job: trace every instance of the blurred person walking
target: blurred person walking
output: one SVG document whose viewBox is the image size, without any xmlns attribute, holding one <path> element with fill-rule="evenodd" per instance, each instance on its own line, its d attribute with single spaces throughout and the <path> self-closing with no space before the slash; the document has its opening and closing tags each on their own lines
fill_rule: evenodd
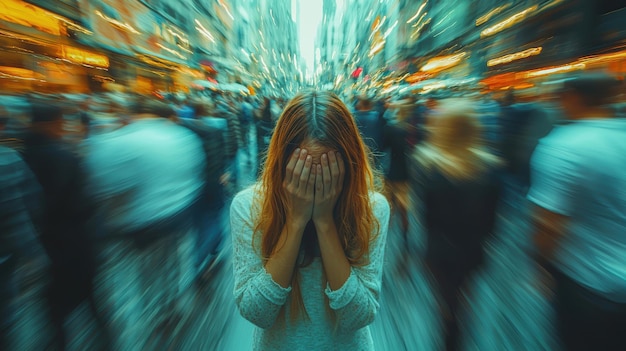
<svg viewBox="0 0 626 351">
<path fill-rule="evenodd" d="M 506 95 L 502 104 L 501 129 L 501 135 L 499 139 L 498 154 L 506 163 L 506 169 L 508 187 L 525 197 L 530 184 L 530 167 L 531 157 L 540 140 L 550 132 L 557 118 L 562 116 L 550 116 L 540 104 L 532 102 L 517 102 L 513 90 L 509 90 Z"/>
<path fill-rule="evenodd" d="M 537 262 L 545 275 L 541 281 L 554 289 L 554 302 L 557 313 L 557 327 L 562 346 L 566 350 L 624 350 L 626 346 L 626 119 L 617 118 L 609 106 L 619 84 L 619 80 L 604 74 L 590 73 L 572 77 L 565 82 L 560 97 L 561 105 L 570 122 L 554 128 L 550 134 L 541 140 L 532 157 L 531 187 L 527 197 L 536 205 L 534 224 Z"/>
<path fill-rule="evenodd" d="M 37 229 L 41 222 L 42 200 L 41 188 L 32 172 L 16 151 L 0 145 L 0 350 L 43 350 L 49 343 L 44 328 L 48 319 L 47 312 L 39 305 L 45 302 L 45 290 L 49 283 L 49 260 L 39 240 Z"/>
<path fill-rule="evenodd" d="M 407 121 L 412 115 L 414 106 L 408 102 L 399 106 L 398 110 L 395 114 L 395 120 L 387 123 L 384 129 L 381 146 L 381 150 L 389 152 L 390 160 L 389 166 L 385 172 L 385 193 L 390 203 L 393 213 L 400 216 L 402 233 L 406 242 L 409 224 L 408 215 L 409 187 L 408 158 L 411 152 L 409 141 L 409 137 L 413 128 Z"/>
<path fill-rule="evenodd" d="M 43 190 L 43 217 L 41 225 L 41 241 L 51 260 L 51 282 L 48 293 L 48 300 L 53 326 L 55 330 L 55 345 L 63 351 L 69 343 L 66 329 L 64 325 L 70 313 L 84 301 L 88 301 L 94 315 L 97 319 L 94 297 L 95 258 L 92 237 L 97 225 L 92 221 L 94 217 L 94 207 L 85 190 L 85 173 L 81 159 L 68 143 L 63 141 L 64 129 L 64 120 L 62 110 L 59 106 L 37 102 L 32 105 L 31 131 L 25 138 L 24 159 L 32 170 Z"/>
<path fill-rule="evenodd" d="M 239 193 L 231 204 L 231 221 L 234 257 L 235 285 L 234 295 L 241 314 L 255 325 L 254 350 L 325 350 L 330 349 L 373 350 L 373 342 L 368 325 L 372 323 L 378 312 L 385 247 L 390 209 L 385 198 L 374 190 L 375 183 L 367 152 L 352 116 L 336 95 L 328 92 L 308 92 L 297 95 L 285 108 L 269 146 L 268 155 L 261 180 L 255 185 Z"/>
<path fill-rule="evenodd" d="M 470 276 L 482 266 L 484 252 L 483 244 L 492 233 L 500 191 L 499 160 L 481 145 L 481 128 L 478 119 L 472 114 L 473 106 L 467 101 L 449 99 L 440 102 L 436 119 L 430 121 L 431 133 L 425 144 L 416 149 L 411 179 L 412 183 L 412 202 L 425 229 L 427 237 L 425 263 L 435 281 L 436 291 L 440 298 L 441 315 L 444 325 L 445 350 L 459 350 L 459 323 L 458 318 L 462 300 L 462 293 Z"/>
<path fill-rule="evenodd" d="M 364 142 L 372 153 L 374 158 L 374 165 L 375 169 L 379 170 L 381 166 L 380 161 L 382 156 L 380 150 L 382 143 L 382 137 L 383 129 L 386 123 L 382 115 L 374 107 L 372 101 L 369 97 L 363 95 L 360 96 L 355 108 L 354 117 Z"/>
<path fill-rule="evenodd" d="M 112 335 L 117 336 L 112 347 L 117 350 L 139 350 L 175 347 L 176 327 L 184 316 L 178 303 L 180 297 L 191 284 L 195 276 L 193 251 L 195 247 L 194 206 L 201 193 L 204 182 L 205 157 L 201 140 L 191 131 L 161 116 L 167 107 L 161 102 L 139 95 L 132 103 L 133 122 L 123 128 L 90 138 L 87 148 L 87 161 L 90 191 L 97 201 L 99 215 L 103 218 L 105 226 L 97 241 L 99 260 L 96 296 Z"/>
<path fill-rule="evenodd" d="M 214 111 L 217 117 L 222 118 L 227 121 L 227 129 L 225 135 L 224 153 L 223 154 L 227 161 L 227 167 L 229 176 L 228 185 L 230 196 L 234 195 L 239 190 L 240 176 L 239 167 L 240 151 L 243 150 L 242 131 L 239 116 L 239 111 L 234 108 L 227 100 L 226 102 L 227 96 L 219 96 L 217 107 Z"/>
<path fill-rule="evenodd" d="M 193 131 L 202 141 L 205 159 L 204 180 L 204 185 L 196 208 L 195 215 L 197 223 L 198 235 L 196 254 L 197 258 L 196 265 L 199 277 L 208 272 L 207 270 L 217 257 L 226 231 L 227 214 L 225 208 L 227 202 L 225 185 L 227 181 L 226 163 L 222 153 L 224 142 L 223 128 L 206 123 L 203 119 L 208 114 L 202 102 L 198 101 L 192 105 L 199 119 L 194 120 L 186 119 L 177 120 L 179 124 Z M 227 122 L 223 120 L 225 127 Z"/>
<path fill-rule="evenodd" d="M 490 94 L 482 94 L 480 98 L 476 102 L 476 112 L 479 117 L 482 128 L 482 136 L 484 145 L 494 154 L 498 154 L 501 141 L 502 132 L 501 119 L 502 112 L 501 107 L 493 98 Z"/>
<path fill-rule="evenodd" d="M 265 97 L 263 104 L 260 109 L 260 116 L 256 123 L 257 154 L 257 176 L 261 175 L 263 168 L 263 164 L 265 160 L 265 156 L 274 130 L 275 124 L 272 112 L 272 104 L 269 98 Z"/>
<path fill-rule="evenodd" d="M 254 119 L 254 109 L 252 105 L 247 97 L 243 98 L 240 97 L 238 100 L 240 111 L 240 121 L 242 133 L 243 145 L 244 149 L 246 153 L 247 164 L 250 165 L 252 164 L 252 157 L 250 144 L 251 132 L 251 127 L 253 123 Z"/>
</svg>

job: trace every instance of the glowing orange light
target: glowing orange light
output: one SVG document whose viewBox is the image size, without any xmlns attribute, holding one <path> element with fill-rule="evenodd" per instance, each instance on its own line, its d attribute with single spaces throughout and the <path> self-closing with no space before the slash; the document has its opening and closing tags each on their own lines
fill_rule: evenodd
<svg viewBox="0 0 626 351">
<path fill-rule="evenodd" d="M 486 29 L 481 32 L 481 37 L 485 37 L 493 35 L 498 33 L 505 29 L 506 29 L 516 24 L 521 22 L 531 13 L 538 9 L 538 5 L 534 5 L 530 7 L 516 14 L 515 14 L 501 22 L 498 23 Z"/>
<path fill-rule="evenodd" d="M 492 59 L 487 62 L 487 66 L 491 67 L 494 66 L 511 62 L 517 60 L 530 57 L 531 56 L 535 56 L 540 54 L 542 50 L 542 47 L 536 47 L 512 54 L 506 55 L 498 58 Z"/>
<path fill-rule="evenodd" d="M 464 52 L 458 54 L 446 56 L 436 57 L 429 60 L 419 71 L 426 72 L 437 72 L 454 66 L 460 63 L 463 58 L 468 55 Z"/>
<path fill-rule="evenodd" d="M 532 78 L 549 75 L 559 73 L 565 73 L 577 70 L 585 69 L 586 65 L 582 63 L 573 63 L 569 64 L 542 69 L 530 71 L 525 74 L 527 78 L 528 77 Z"/>
<path fill-rule="evenodd" d="M 90 52 L 77 48 L 65 45 L 61 46 L 61 57 L 69 61 L 74 63 L 93 66 L 103 68 L 109 68 L 109 60 L 107 56 Z"/>
</svg>

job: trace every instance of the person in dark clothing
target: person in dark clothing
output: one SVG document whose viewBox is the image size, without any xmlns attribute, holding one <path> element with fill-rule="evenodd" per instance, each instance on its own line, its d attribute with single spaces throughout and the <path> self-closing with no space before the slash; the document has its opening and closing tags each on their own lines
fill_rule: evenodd
<svg viewBox="0 0 626 351">
<path fill-rule="evenodd" d="M 384 98 L 378 99 L 375 103 L 375 107 L 374 109 L 378 112 L 380 116 L 384 116 L 389 107 L 390 101 L 390 97 L 386 97 Z"/>
<path fill-rule="evenodd" d="M 411 150 L 408 140 L 412 127 L 407 121 L 413 110 L 413 105 L 407 104 L 399 107 L 395 121 L 386 125 L 383 132 L 381 150 L 388 150 L 390 157 L 390 163 L 388 168 L 385 173 L 385 193 L 392 208 L 393 213 L 400 215 L 402 226 L 402 230 L 406 241 L 406 237 L 408 230 L 408 216 L 407 212 L 408 202 L 408 182 L 409 178 L 407 158 Z"/>
<path fill-rule="evenodd" d="M 508 174 L 521 189 L 527 189 L 530 185 L 530 165 L 531 157 L 541 138 L 549 134 L 553 127 L 554 118 L 550 118 L 544 110 L 538 104 L 526 103 L 516 103 L 512 92 L 507 93 L 502 109 L 501 136 L 500 141 L 499 153 L 506 162 L 506 170 Z"/>
<path fill-rule="evenodd" d="M 419 103 L 414 96 L 409 96 L 404 100 L 406 101 L 405 105 L 410 105 L 411 107 L 405 120 L 409 127 L 408 128 L 407 142 L 410 149 L 413 150 L 417 145 L 425 140 L 427 134 L 426 127 L 426 108 L 423 104 Z"/>
<path fill-rule="evenodd" d="M 227 129 L 224 135 L 223 156 L 228 160 L 227 165 L 229 176 L 228 193 L 235 193 L 239 182 L 239 152 L 243 147 L 242 131 L 239 118 L 238 113 L 226 100 L 218 100 L 217 106 L 214 112 L 215 112 L 216 117 L 223 118 L 227 123 Z"/>
<path fill-rule="evenodd" d="M 91 133 L 92 123 L 92 117 L 88 111 L 92 102 L 92 98 L 88 98 L 81 102 L 78 109 L 77 116 L 80 122 L 82 139 L 85 139 L 89 137 Z"/>
<path fill-rule="evenodd" d="M 481 267 L 483 259 L 483 244 L 492 233 L 497 205 L 500 197 L 499 160 L 484 150 L 480 143 L 481 136 L 480 125 L 477 119 L 470 115 L 471 106 L 463 102 L 452 100 L 444 103 L 440 110 L 437 120 L 432 123 L 433 130 L 427 142 L 416 150 L 413 174 L 413 201 L 421 207 L 421 221 L 424 225 L 427 237 L 427 242 L 425 263 L 433 278 L 441 303 L 441 312 L 444 323 L 446 350 L 458 350 L 459 333 L 458 316 L 463 288 L 471 274 Z"/>
<path fill-rule="evenodd" d="M 271 138 L 275 124 L 272 116 L 271 105 L 271 101 L 267 96 L 264 100 L 264 104 L 261 108 L 261 115 L 259 119 L 256 124 L 257 133 L 256 131 L 257 145 L 257 176 L 261 174 L 262 169 L 262 165 L 269 142 Z"/>
<path fill-rule="evenodd" d="M 202 141 L 205 157 L 205 183 L 196 207 L 195 216 L 198 229 L 197 254 L 196 267 L 200 275 L 204 273 L 211 260 L 215 258 L 224 235 L 221 220 L 223 216 L 223 210 L 226 204 L 226 190 L 224 184 L 227 164 L 221 152 L 224 144 L 224 137 L 222 130 L 203 122 L 201 118 L 207 116 L 206 108 L 200 101 L 192 105 L 198 120 L 180 119 L 178 123 L 194 132 Z"/>
<path fill-rule="evenodd" d="M 253 122 L 253 112 L 254 108 L 247 98 L 239 98 L 237 102 L 238 102 L 240 121 L 242 132 L 243 145 L 247 152 L 249 148 L 249 142 L 250 128 Z"/>
<path fill-rule="evenodd" d="M 83 138 L 85 138 L 89 137 L 91 130 L 91 126 L 92 120 L 88 113 L 85 111 L 81 111 L 79 115 Z"/>
<path fill-rule="evenodd" d="M 375 110 L 371 100 L 365 96 L 360 96 L 354 114 L 357 125 L 365 143 L 372 152 L 376 169 L 381 169 L 380 160 L 381 158 L 380 149 L 382 142 L 382 133 L 386 122 L 382 115 L 376 110 Z"/>
<path fill-rule="evenodd" d="M 18 311 L 30 308 L 41 301 L 43 297 L 40 292 L 47 282 L 48 267 L 49 261 L 38 239 L 37 227 L 41 213 L 41 189 L 33 174 L 17 152 L 7 147 L 0 146 L 0 350 L 11 350 L 24 348 L 25 341 L 10 337 L 12 331 L 18 328 L 32 328 L 32 325 L 18 322 Z M 38 311 L 38 318 L 44 314 Z"/>
<path fill-rule="evenodd" d="M 67 346 L 67 338 L 64 327 L 64 323 L 71 312 L 82 302 L 87 300 L 95 314 L 95 304 L 93 296 L 93 281 L 95 273 L 95 260 L 93 247 L 90 236 L 94 229 L 90 227 L 94 208 L 86 196 L 84 186 L 85 178 L 80 159 L 62 139 L 64 119 L 61 108 L 53 105 L 36 103 L 32 106 L 31 131 L 25 138 L 24 159 L 35 175 L 43 190 L 43 218 L 40 231 L 41 242 L 51 261 L 51 282 L 48 292 L 48 301 L 52 320 L 55 331 L 55 342 L 58 348 L 62 350 Z"/>
</svg>

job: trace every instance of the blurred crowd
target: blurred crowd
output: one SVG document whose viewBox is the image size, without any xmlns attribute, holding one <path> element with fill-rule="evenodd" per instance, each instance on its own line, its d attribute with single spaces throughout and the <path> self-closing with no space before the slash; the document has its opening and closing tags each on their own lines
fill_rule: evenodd
<svg viewBox="0 0 626 351">
<path fill-rule="evenodd" d="M 190 292 L 199 293 L 213 278 L 229 255 L 228 205 L 234 194 L 255 181 L 263 166 L 263 158 L 275 124 L 290 97 L 252 96 L 205 91 L 181 95 L 139 95 L 115 92 L 82 95 L 56 94 L 0 97 L 0 350 L 82 349 L 147 350 L 183 349 L 183 340 L 193 334 L 180 328 L 190 316 L 182 303 Z M 623 270 L 626 247 L 624 212 L 624 169 L 625 142 L 623 86 L 606 84 L 591 79 L 549 95 L 519 97 L 513 89 L 496 94 L 474 91 L 438 91 L 422 95 L 383 96 L 366 92 L 343 96 L 372 154 L 372 162 L 384 177 L 384 188 L 393 212 L 384 284 L 397 289 L 413 265 L 420 265 L 433 294 L 433 324 L 401 326 L 377 344 L 383 349 L 416 349 L 427 344 L 434 349 L 520 350 L 557 349 L 568 342 L 561 336 L 580 333 L 580 325 L 562 326 L 563 308 L 550 309 L 562 284 L 582 284 L 622 309 L 626 301 Z M 531 202 L 541 207 L 544 187 L 555 186 L 542 167 L 557 160 L 532 160 L 542 139 L 571 126 L 572 113 L 620 121 L 613 135 L 594 129 L 579 131 L 609 142 L 596 158 L 613 157 L 602 164 L 577 163 L 579 194 L 594 167 L 613 165 L 593 187 L 604 194 L 613 192 L 614 217 L 605 209 L 602 221 L 609 221 L 613 250 L 575 250 L 576 259 L 591 263 L 600 254 L 618 266 L 595 274 L 598 281 L 589 283 L 584 268 L 562 262 L 555 283 L 542 284 L 534 255 L 543 247 L 533 241 L 537 220 L 526 194 L 536 186 Z M 581 210 L 563 212 L 547 204 L 545 208 L 582 222 L 587 227 L 600 224 L 600 220 L 587 219 Z M 381 318 L 396 319 L 403 311 L 384 309 L 393 305 L 394 290 L 383 295 Z M 432 343 L 410 344 L 408 335 L 421 328 L 432 332 Z M 587 243 L 603 247 L 610 244 L 578 233 L 576 248 Z M 90 322 L 77 326 L 69 321 L 81 305 Z M 594 321 L 610 318 L 596 310 L 585 318 Z M 195 338 L 219 338 L 224 336 L 197 331 Z M 624 321 L 623 310 L 612 315 L 613 324 Z M 618 282 L 609 289 L 616 295 L 603 294 L 610 278 Z M 569 199 L 573 203 L 596 201 L 589 196 Z M 515 289 L 504 302 L 502 289 Z M 81 337 L 89 326 L 93 341 Z M 587 299 L 585 306 L 592 310 L 597 300 Z M 599 323 L 596 329 L 623 328 Z M 231 295 L 230 290 L 211 293 Z M 207 306 L 196 306 L 198 314 Z"/>
</svg>

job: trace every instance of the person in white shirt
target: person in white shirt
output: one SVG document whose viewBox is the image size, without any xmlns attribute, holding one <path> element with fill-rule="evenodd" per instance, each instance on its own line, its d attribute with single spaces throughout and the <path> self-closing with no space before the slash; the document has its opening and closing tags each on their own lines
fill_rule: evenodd
<svg viewBox="0 0 626 351">
<path fill-rule="evenodd" d="M 536 205 L 535 221 L 537 260 L 545 269 L 547 286 L 554 286 L 559 336 L 565 350 L 626 350 L 626 119 L 616 118 L 608 106 L 619 82 L 610 76 L 594 73 L 576 77 L 565 82 L 561 97 L 561 103 L 570 123 L 556 127 L 548 136 L 541 140 L 533 155 L 531 165 L 531 187 L 527 197 Z"/>
<path fill-rule="evenodd" d="M 389 206 L 383 195 L 376 191 L 371 162 L 354 120 L 342 101 L 331 92 L 309 92 L 299 94 L 288 103 L 278 122 L 270 143 L 261 181 L 236 195 L 231 206 L 231 226 L 233 243 L 235 284 L 234 293 L 241 315 L 256 325 L 254 340 L 254 350 L 373 350 L 373 342 L 368 326 L 374 319 L 379 309 L 383 261 L 389 218 Z"/>
<path fill-rule="evenodd" d="M 177 304 L 181 294 L 192 281 L 195 275 L 193 250 L 196 233 L 192 215 L 204 184 L 205 157 L 201 140 L 190 130 L 158 115 L 168 107 L 159 101 L 141 96 L 133 105 L 133 121 L 119 130 L 91 137 L 86 146 L 86 162 L 88 173 L 88 188 L 97 203 L 99 217 L 103 223 L 103 229 L 96 239 L 99 262 L 96 293 L 98 302 L 111 334 L 115 336 L 113 349 L 128 350 L 140 350 L 160 348 L 174 340 L 173 327 L 169 324 L 181 317 L 182 312 Z M 162 333 L 159 346 L 148 344 L 155 339 L 156 333 Z"/>
</svg>

